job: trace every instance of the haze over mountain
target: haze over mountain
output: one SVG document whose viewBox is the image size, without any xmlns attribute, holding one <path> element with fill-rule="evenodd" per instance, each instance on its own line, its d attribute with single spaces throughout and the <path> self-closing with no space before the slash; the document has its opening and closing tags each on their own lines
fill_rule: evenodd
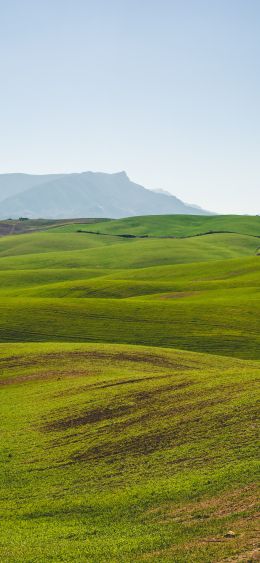
<svg viewBox="0 0 260 563">
<path fill-rule="evenodd" d="M 196 206 L 186 204 L 174 196 L 162 190 L 153 191 L 131 181 L 125 172 L 121 172 L 112 174 L 96 172 L 85 172 L 81 173 L 41 175 L 17 174 L 6 174 L 0 175 L 0 219 L 24 217 L 33 218 L 49 218 L 56 219 L 86 217 L 103 217 L 120 218 L 130 216 L 156 214 L 193 214 L 206 215 L 211 213 Z"/>
</svg>

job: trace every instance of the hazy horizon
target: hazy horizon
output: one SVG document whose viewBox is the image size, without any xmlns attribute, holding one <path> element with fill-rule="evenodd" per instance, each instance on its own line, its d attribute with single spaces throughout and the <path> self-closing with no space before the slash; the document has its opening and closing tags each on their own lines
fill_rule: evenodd
<svg viewBox="0 0 260 563">
<path fill-rule="evenodd" d="M 137 0 L 98 0 L 94 3 L 88 0 L 41 2 L 11 0 L 7 2 L 0 0 L 1 32 L 0 38 L 1 105 L 0 173 L 27 173 L 31 174 L 80 173 L 87 170 L 112 173 L 125 170 L 131 179 L 147 188 L 166 190 L 185 202 L 198 205 L 213 212 L 228 214 L 260 214 L 259 163 L 260 119 L 259 113 L 260 3 L 256 0 L 220 0 L 209 3 L 205 0 L 144 0 L 141 5 Z"/>
</svg>

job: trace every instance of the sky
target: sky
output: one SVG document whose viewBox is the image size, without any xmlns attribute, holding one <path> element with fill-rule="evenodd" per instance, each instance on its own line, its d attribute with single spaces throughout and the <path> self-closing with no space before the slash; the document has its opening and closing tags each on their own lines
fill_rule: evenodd
<svg viewBox="0 0 260 563">
<path fill-rule="evenodd" d="M 220 213 L 260 214 L 260 0 L 0 0 L 0 173 L 13 172 L 37 173 L 95 171 L 113 172 L 125 170 L 131 179 L 149 188 L 167 190 L 183 200 Z"/>
</svg>

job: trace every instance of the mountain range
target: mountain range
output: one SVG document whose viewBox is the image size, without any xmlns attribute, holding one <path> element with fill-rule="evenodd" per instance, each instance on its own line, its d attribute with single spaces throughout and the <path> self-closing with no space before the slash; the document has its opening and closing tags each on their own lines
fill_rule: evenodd
<svg viewBox="0 0 260 563">
<path fill-rule="evenodd" d="M 139 215 L 164 214 L 186 214 L 207 215 L 212 214 L 197 206 L 187 204 L 164 190 L 151 190 L 131 181 L 125 172 L 120 172 L 112 174 L 96 172 L 81 172 L 83 173 L 36 175 L 17 173 L 0 175 L 0 219 L 26 217 L 34 219 L 38 218 L 57 219 L 86 217 L 111 218 L 119 218 Z"/>
</svg>

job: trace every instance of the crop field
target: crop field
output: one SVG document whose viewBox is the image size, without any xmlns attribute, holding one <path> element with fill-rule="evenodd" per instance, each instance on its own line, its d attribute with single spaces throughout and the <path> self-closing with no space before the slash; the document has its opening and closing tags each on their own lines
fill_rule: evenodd
<svg viewBox="0 0 260 563">
<path fill-rule="evenodd" d="M 164 216 L 160 217 L 141 217 L 91 224 L 84 220 L 59 224 L 34 222 L 32 231 L 0 238 L 0 390 L 1 394 L 0 509 L 0 562 L 35 563 L 55 562 L 119 563 L 138 562 L 217 563 L 259 560 L 257 522 L 257 485 L 259 476 L 257 429 L 260 363 L 260 217 L 216 216 L 209 217 Z"/>
</svg>

